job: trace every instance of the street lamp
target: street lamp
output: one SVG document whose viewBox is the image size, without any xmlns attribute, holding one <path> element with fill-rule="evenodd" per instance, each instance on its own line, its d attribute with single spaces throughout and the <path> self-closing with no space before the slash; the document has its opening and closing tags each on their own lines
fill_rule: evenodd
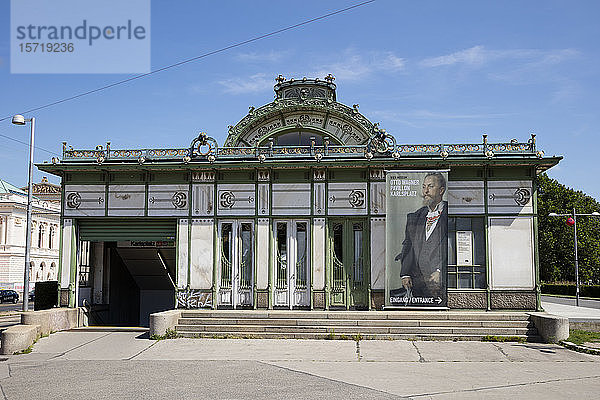
<svg viewBox="0 0 600 400">
<path fill-rule="evenodd" d="M 563 217 L 568 216 L 567 223 L 569 226 L 573 226 L 574 230 L 574 249 L 575 263 L 576 285 L 576 306 L 579 306 L 580 289 L 579 274 L 578 258 L 577 235 L 577 216 L 589 216 L 600 217 L 600 213 L 596 211 L 589 214 L 580 214 L 576 213 L 576 209 L 574 207 L 572 213 L 564 214 L 551 213 L 547 216 L 554 217 Z"/>
<path fill-rule="evenodd" d="M 24 281 L 23 296 L 23 311 L 28 311 L 29 305 L 29 282 L 30 278 L 29 274 L 30 260 L 31 238 L 32 212 L 32 184 L 33 166 L 34 144 L 35 118 L 25 118 L 21 115 L 15 115 L 12 119 L 12 123 L 16 125 L 25 125 L 27 121 L 31 123 L 29 151 L 30 149 L 29 160 L 28 187 L 27 214 L 26 227 L 25 261 Z"/>
</svg>

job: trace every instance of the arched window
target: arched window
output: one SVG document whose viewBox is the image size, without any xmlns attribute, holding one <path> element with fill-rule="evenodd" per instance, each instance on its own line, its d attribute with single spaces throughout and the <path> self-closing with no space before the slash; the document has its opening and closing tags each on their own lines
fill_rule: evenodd
<svg viewBox="0 0 600 400">
<path fill-rule="evenodd" d="M 57 278 L 55 278 L 56 270 L 56 263 L 54 262 L 52 262 L 50 268 L 49 275 L 48 273 L 49 279 L 49 280 L 53 280 Z"/>
<path fill-rule="evenodd" d="M 31 280 L 33 276 L 33 273 L 35 265 L 33 261 L 30 261 L 29 271 L 29 275 L 30 279 Z"/>
<path fill-rule="evenodd" d="M 291 146 L 295 145 L 308 146 L 311 144 L 311 138 L 314 138 L 315 142 L 315 145 L 321 146 L 323 143 L 323 138 L 321 135 L 317 135 L 313 133 L 297 131 L 285 133 L 274 138 L 275 145 L 284 146 L 282 145 Z"/>
<path fill-rule="evenodd" d="M 44 227 L 43 225 L 44 224 L 40 224 L 39 228 L 38 239 L 38 248 L 42 248 L 43 246 Z"/>
<path fill-rule="evenodd" d="M 37 277 L 36 280 L 44 280 L 44 271 L 46 266 L 45 262 L 42 262 L 40 265 L 40 269 L 37 273 Z"/>
<path fill-rule="evenodd" d="M 50 225 L 49 232 L 48 247 L 49 249 L 53 249 L 55 237 L 55 227 L 52 225 L 51 227 Z"/>
<path fill-rule="evenodd" d="M 32 247 L 35 243 L 35 236 L 37 228 L 37 221 L 32 221 L 31 225 L 30 238 Z M 25 232 L 26 230 L 27 224 L 25 224 Z"/>
</svg>

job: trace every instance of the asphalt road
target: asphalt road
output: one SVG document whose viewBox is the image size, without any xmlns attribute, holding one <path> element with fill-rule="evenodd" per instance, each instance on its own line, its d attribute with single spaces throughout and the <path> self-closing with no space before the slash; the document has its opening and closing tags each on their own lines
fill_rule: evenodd
<svg viewBox="0 0 600 400">
<path fill-rule="evenodd" d="M 2 331 L 8 327 L 10 326 L 19 324 L 21 319 L 20 315 L 17 314 L 15 315 L 0 316 L 0 331 Z"/>
<path fill-rule="evenodd" d="M 547 296 L 541 296 L 542 301 L 545 302 L 559 304 L 575 306 L 576 304 L 576 299 L 574 298 L 563 297 Z M 585 307 L 589 308 L 600 309 L 600 300 L 584 299 L 580 298 L 580 307 Z"/>
<path fill-rule="evenodd" d="M 17 304 L 9 303 L 0 303 L 0 331 L 1 331 L 10 326 L 15 325 L 20 323 L 20 314 L 17 313 L 21 311 L 23 306 L 22 302 L 18 302 Z M 33 310 L 34 306 L 31 301 L 29 304 L 29 309 Z"/>
</svg>

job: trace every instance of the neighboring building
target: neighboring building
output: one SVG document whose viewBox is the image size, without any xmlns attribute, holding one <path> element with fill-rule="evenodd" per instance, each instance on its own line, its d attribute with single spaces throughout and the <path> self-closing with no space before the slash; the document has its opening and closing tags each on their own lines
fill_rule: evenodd
<svg viewBox="0 0 600 400">
<path fill-rule="evenodd" d="M 397 170 L 447 170 L 448 263 L 443 282 L 447 282 L 447 304 L 449 309 L 540 309 L 537 246 L 537 174 L 557 164 L 561 157 L 546 157 L 536 148 L 535 136 L 524 142 L 488 143 L 485 135 L 482 143 L 396 145 L 396 139 L 362 116 L 356 104 L 351 108 L 336 101 L 336 87 L 330 75 L 324 80 L 286 80 L 280 76 L 275 86 L 276 100 L 259 108 L 253 108 L 237 125 L 231 126 L 224 146 L 202 133 L 188 147 L 165 149 L 112 149 L 108 143 L 86 151 L 63 147 L 63 158 L 37 167 L 62 178 L 62 251 L 60 272 L 61 304 L 73 306 L 87 300 L 97 312 L 97 319 L 110 324 L 147 324 L 149 313 L 174 307 L 333 309 L 380 309 L 385 305 L 386 247 L 386 172 Z M 80 255 L 91 248 L 90 257 Z"/>
<path fill-rule="evenodd" d="M 39 281 L 56 280 L 58 271 L 60 224 L 60 186 L 50 184 L 44 179 L 41 184 L 34 184 L 33 210 L 30 265 L 30 288 L 34 287 L 35 282 Z M 25 258 L 25 240 L 27 196 L 27 192 L 5 181 L 0 179 L 0 285 L 5 288 L 23 289 Z M 51 190 L 55 193 L 52 197 L 40 198 L 35 190 L 40 187 L 44 188 L 42 193 L 47 196 Z"/>
<path fill-rule="evenodd" d="M 60 204 L 61 198 L 61 186 L 49 183 L 47 177 L 42 177 L 41 183 L 33 183 L 32 185 L 33 189 L 32 192 L 34 196 L 38 199 L 42 201 L 46 201 L 57 204 Z M 27 187 L 23 187 L 20 189 L 27 193 L 28 189 Z"/>
</svg>

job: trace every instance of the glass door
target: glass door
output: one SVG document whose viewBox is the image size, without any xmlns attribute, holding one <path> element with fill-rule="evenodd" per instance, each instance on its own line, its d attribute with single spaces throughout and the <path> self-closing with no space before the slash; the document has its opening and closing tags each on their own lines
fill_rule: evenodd
<svg viewBox="0 0 600 400">
<path fill-rule="evenodd" d="M 330 306 L 334 307 L 355 308 L 368 308 L 368 263 L 365 262 L 367 241 L 365 239 L 366 235 L 365 222 L 361 220 L 332 220 L 329 226 L 329 239 L 330 269 L 329 273 L 330 281 Z"/>
<path fill-rule="evenodd" d="M 274 272 L 275 276 L 274 295 L 274 305 L 288 308 L 310 306 L 310 264 L 309 233 L 309 223 L 305 220 L 279 220 L 274 222 L 275 249 L 275 265 Z"/>
<path fill-rule="evenodd" d="M 253 306 L 253 280 L 254 258 L 254 238 L 253 221 L 220 221 L 218 229 L 219 247 L 219 257 L 218 264 L 219 276 L 218 305 L 236 308 L 242 306 Z"/>
</svg>

